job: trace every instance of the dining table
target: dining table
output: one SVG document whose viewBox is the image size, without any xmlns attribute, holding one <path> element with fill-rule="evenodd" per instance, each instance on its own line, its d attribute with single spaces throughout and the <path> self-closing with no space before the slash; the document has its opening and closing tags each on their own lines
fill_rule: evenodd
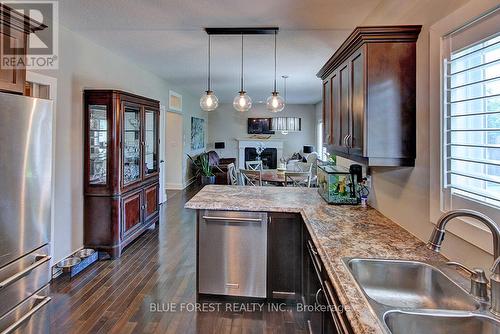
<svg viewBox="0 0 500 334">
<path fill-rule="evenodd" d="M 261 178 L 262 182 L 272 183 L 277 185 L 284 186 L 285 184 L 285 172 L 284 170 L 272 169 L 265 169 L 263 170 L 262 171 Z"/>
</svg>

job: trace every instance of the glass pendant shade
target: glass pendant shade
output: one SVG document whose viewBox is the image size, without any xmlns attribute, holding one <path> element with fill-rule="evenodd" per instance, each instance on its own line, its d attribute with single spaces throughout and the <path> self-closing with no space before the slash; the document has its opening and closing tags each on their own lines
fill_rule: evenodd
<svg viewBox="0 0 500 334">
<path fill-rule="evenodd" d="M 219 102 L 217 97 L 213 92 L 213 91 L 208 90 L 200 99 L 200 106 L 202 110 L 207 111 L 211 111 L 215 110 L 218 106 Z"/>
<path fill-rule="evenodd" d="M 266 101 L 266 108 L 271 112 L 279 112 L 283 110 L 285 106 L 285 101 L 276 91 L 272 93 L 272 94 Z"/>
<path fill-rule="evenodd" d="M 247 95 L 245 91 L 240 91 L 238 95 L 234 98 L 233 103 L 233 107 L 238 111 L 243 112 L 247 111 L 251 108 L 252 104 L 252 102 L 251 98 Z"/>
</svg>

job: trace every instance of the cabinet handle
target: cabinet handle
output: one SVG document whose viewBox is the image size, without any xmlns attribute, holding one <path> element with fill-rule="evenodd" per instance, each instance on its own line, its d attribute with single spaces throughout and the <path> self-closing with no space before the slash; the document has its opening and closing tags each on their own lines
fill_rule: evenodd
<svg viewBox="0 0 500 334">
<path fill-rule="evenodd" d="M 335 297 L 334 296 L 333 289 L 328 281 L 324 280 L 324 285 L 326 293 L 326 298 L 331 300 L 330 301 L 329 303 L 333 304 L 333 305 L 335 309 L 333 312 L 331 310 L 332 316 L 333 316 L 336 323 L 338 323 L 338 328 L 339 333 L 348 333 L 350 332 L 340 313 L 339 308 L 340 310 L 341 304 L 337 302 Z"/>
<path fill-rule="evenodd" d="M 319 294 L 322 290 L 322 288 L 319 288 L 316 293 L 315 296 L 315 300 L 317 305 L 320 305 L 321 304 L 318 299 Z"/>
<path fill-rule="evenodd" d="M 346 141 L 346 145 L 348 148 L 352 148 L 352 146 L 350 140 L 352 139 L 352 135 L 350 134 L 348 135 L 347 136 Z"/>
<path fill-rule="evenodd" d="M 348 147 L 347 146 L 347 139 L 348 135 L 345 135 L 343 139 L 343 142 L 344 146 Z"/>
<path fill-rule="evenodd" d="M 312 261 L 313 265 L 314 268 L 319 279 L 320 278 L 321 280 L 321 275 L 322 267 L 320 261 L 318 257 L 318 254 L 314 249 L 310 243 L 310 241 L 308 241 L 308 244 L 309 256 Z"/>
<path fill-rule="evenodd" d="M 310 334 L 314 334 L 312 328 L 311 321 L 309 320 L 307 320 L 308 333 Z"/>
<path fill-rule="evenodd" d="M 315 249 L 310 240 L 307 240 L 308 245 L 312 253 L 316 256 L 318 255 L 317 251 Z"/>
</svg>

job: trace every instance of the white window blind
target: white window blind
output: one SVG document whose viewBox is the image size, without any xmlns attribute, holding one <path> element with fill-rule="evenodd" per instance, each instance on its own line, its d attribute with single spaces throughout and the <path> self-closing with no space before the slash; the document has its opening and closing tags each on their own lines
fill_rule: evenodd
<svg viewBox="0 0 500 334">
<path fill-rule="evenodd" d="M 480 29 L 481 22 L 474 24 L 473 28 L 463 33 L 462 39 L 459 33 L 449 38 L 449 49 L 444 60 L 444 69 L 443 148 L 443 173 L 444 187 L 450 190 L 452 195 L 457 195 L 487 204 L 500 207 L 500 33 L 497 26 L 493 33 L 487 29 Z M 480 37 L 472 43 L 474 33 Z M 485 20 L 486 24 L 491 18 L 490 14 Z M 491 15 L 497 16 L 498 12 Z M 485 36 L 485 30 L 489 35 Z"/>
</svg>

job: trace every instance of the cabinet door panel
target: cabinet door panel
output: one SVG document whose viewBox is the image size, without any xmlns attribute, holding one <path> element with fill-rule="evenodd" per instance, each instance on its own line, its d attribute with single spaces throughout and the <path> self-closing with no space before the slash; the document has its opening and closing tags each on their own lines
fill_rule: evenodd
<svg viewBox="0 0 500 334">
<path fill-rule="evenodd" d="M 144 176 L 147 177 L 157 173 L 158 169 L 158 115 L 157 111 L 146 108 L 144 112 L 144 154 L 143 158 L 144 168 Z"/>
<path fill-rule="evenodd" d="M 298 300 L 301 288 L 301 271 L 302 251 L 301 218 L 298 214 L 274 213 L 270 215 L 270 222 L 268 228 L 268 297 L 273 298 Z"/>
<path fill-rule="evenodd" d="M 323 141 L 324 145 L 329 145 L 332 143 L 332 139 L 331 134 L 332 130 L 331 125 L 332 121 L 331 116 L 332 118 L 331 111 L 331 81 L 328 79 L 323 82 Z"/>
<path fill-rule="evenodd" d="M 348 141 L 351 154 L 359 155 L 363 155 L 364 129 L 365 101 L 365 72 L 364 53 L 362 48 L 353 55 L 350 66 L 351 68 L 351 92 L 352 97 L 351 114 L 351 127 L 350 136 Z"/>
<path fill-rule="evenodd" d="M 147 220 L 158 212 L 158 202 L 159 186 L 160 185 L 156 184 L 150 187 L 149 187 L 144 190 L 145 206 L 145 220 Z"/>
<path fill-rule="evenodd" d="M 339 131 L 341 143 L 340 145 L 347 150 L 346 139 L 349 134 L 350 126 L 350 115 L 349 108 L 350 110 L 349 81 L 349 67 L 347 62 L 340 67 L 339 72 L 339 87 L 340 125 L 340 131 Z"/>
<path fill-rule="evenodd" d="M 340 102 L 340 89 L 339 76 L 337 71 L 335 71 L 332 77 L 331 82 L 331 98 L 332 120 L 332 143 L 337 150 L 344 150 L 342 139 L 341 121 Z"/>
<path fill-rule="evenodd" d="M 109 136 L 108 115 L 108 108 L 106 104 L 88 104 L 88 135 L 88 149 L 89 161 L 88 182 L 89 186 L 106 186 L 108 183 L 108 168 L 108 146 L 110 135 Z"/>
<path fill-rule="evenodd" d="M 137 192 L 124 198 L 123 197 L 122 210 L 122 235 L 126 236 L 130 233 L 136 228 L 140 226 L 142 219 L 142 199 L 141 192 Z"/>
<path fill-rule="evenodd" d="M 142 146 L 141 135 L 141 107 L 124 103 L 123 106 L 123 124 L 122 128 L 123 162 L 122 170 L 123 174 L 123 187 L 141 181 L 141 150 Z"/>
<path fill-rule="evenodd" d="M 314 261 L 308 249 L 307 244 L 308 236 L 304 240 L 303 248 L 304 256 L 304 263 L 303 267 L 304 273 L 303 277 L 304 281 L 304 302 L 310 310 L 306 315 L 308 329 L 310 333 L 317 334 L 323 333 L 323 313 L 318 307 L 320 302 L 319 297 L 322 293 L 322 286 L 314 265 Z"/>
<path fill-rule="evenodd" d="M 17 59 L 21 58 L 24 59 L 25 48 L 26 44 L 26 35 L 22 32 L 8 27 L 4 25 L 1 25 L 0 30 L 0 41 L 1 45 L 0 49 L 3 52 L 0 64 L 0 91 L 7 91 L 21 94 L 24 92 L 25 76 L 25 70 L 21 65 L 12 67 L 4 65 L 4 56 L 6 61 L 12 59 L 15 63 Z M 12 53 L 14 54 L 7 54 L 7 52 Z"/>
<path fill-rule="evenodd" d="M 114 171 L 115 161 L 120 159 L 114 159 L 114 154 L 119 151 L 116 144 L 113 140 L 114 136 L 114 119 L 113 104 L 110 95 L 103 93 L 97 93 L 93 94 L 86 91 L 84 97 L 85 102 L 84 119 L 84 130 L 85 134 L 84 145 L 84 188 L 85 194 L 95 194 L 108 195 L 118 190 L 119 176 Z"/>
</svg>

